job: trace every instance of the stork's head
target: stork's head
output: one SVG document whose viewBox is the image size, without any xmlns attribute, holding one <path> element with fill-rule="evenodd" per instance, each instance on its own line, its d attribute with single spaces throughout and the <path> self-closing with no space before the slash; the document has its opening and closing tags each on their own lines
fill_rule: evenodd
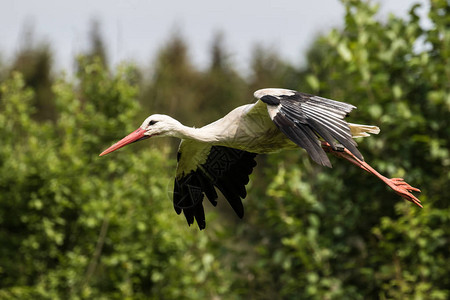
<svg viewBox="0 0 450 300">
<path fill-rule="evenodd" d="M 101 153 L 99 156 L 103 156 L 131 143 L 135 142 L 155 136 L 163 137 L 166 136 L 177 136 L 178 129 L 182 126 L 180 122 L 166 115 L 154 114 L 145 119 L 145 120 L 140 127 Z"/>
</svg>

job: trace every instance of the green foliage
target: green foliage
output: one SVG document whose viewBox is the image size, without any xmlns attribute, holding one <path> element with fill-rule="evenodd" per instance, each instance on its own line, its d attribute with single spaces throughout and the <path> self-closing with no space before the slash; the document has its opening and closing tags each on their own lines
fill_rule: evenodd
<svg viewBox="0 0 450 300">
<path fill-rule="evenodd" d="M 444 0 L 431 1 L 430 29 L 421 28 L 416 6 L 412 7 L 407 20 L 392 16 L 382 22 L 377 15 L 377 7 L 365 1 L 343 1 L 346 8 L 345 27 L 318 38 L 307 54 L 308 67 L 300 68 L 280 59 L 276 51 L 260 46 L 253 52 L 251 77 L 241 77 L 229 61 L 222 35 L 216 35 L 211 48 L 211 65 L 203 71 L 195 68 L 189 58 L 187 45 L 178 34 L 162 48 L 149 78 L 142 77 L 143 71 L 131 65 L 122 65 L 111 72 L 107 70 L 104 47 L 96 26 L 92 31 L 93 51 L 79 57 L 76 77 L 55 76 L 45 84 L 51 91 L 52 118 L 38 117 L 45 113 L 36 100 L 40 88 L 28 80 L 28 74 L 39 74 L 39 70 L 8 67 L 22 72 L 1 72 L 0 95 L 0 246 L 0 299 L 124 299 L 447 299 L 450 295 L 450 258 L 448 254 L 450 235 L 449 183 L 450 179 L 450 62 L 449 4 Z M 168 113 L 191 125 L 200 126 L 219 117 L 237 105 L 251 101 L 251 93 L 258 88 L 283 86 L 355 104 L 358 108 L 349 119 L 353 122 L 379 125 L 381 135 L 357 141 L 366 160 L 389 177 L 403 177 L 410 183 L 421 188 L 422 210 L 405 202 L 374 178 L 344 161 L 332 158 L 333 169 L 324 169 L 312 163 L 303 150 L 260 156 L 245 202 L 246 216 L 242 221 L 235 217 L 222 198 L 214 210 L 206 203 L 208 226 L 205 232 L 187 227 L 183 217 L 174 213 L 171 200 L 175 162 L 171 143 L 140 142 L 100 159 L 98 153 L 137 127 L 148 112 Z"/>
<path fill-rule="evenodd" d="M 199 109 L 196 103 L 196 97 L 195 90 L 191 87 L 197 85 L 199 76 L 198 71 L 194 69 L 189 59 L 186 42 L 177 34 L 162 48 L 152 70 L 152 77 L 150 82 L 147 86 L 142 98 L 142 102 L 144 106 L 149 108 L 152 113 L 162 113 L 171 115 L 183 122 L 188 122 L 183 117 L 185 111 L 194 111 Z"/>
<path fill-rule="evenodd" d="M 179 298 L 185 292 L 196 298 L 220 293 L 228 283 L 215 279 L 222 271 L 206 248 L 205 236 L 193 231 L 188 231 L 183 220 L 174 216 L 168 192 L 172 184 L 171 174 L 168 170 L 166 159 L 167 151 L 118 152 L 114 159 L 99 158 L 97 154 L 114 140 L 132 130 L 129 120 L 133 120 L 139 109 L 136 99 L 137 87 L 130 84 L 134 73 L 131 67 L 120 67 L 116 75 L 109 75 L 101 63 L 87 64 L 80 57 L 79 89 L 62 77 L 54 86 L 59 116 L 56 123 L 39 123 L 30 118 L 32 111 L 31 101 L 33 94 L 32 90 L 25 88 L 23 78 L 17 73 L 1 85 L 1 101 L 0 128 L 4 147 L 0 148 L 1 175 L 0 218 L 1 265 L 0 274 L 2 285 L 0 298 L 113 298 L 153 296 L 157 299 L 162 297 Z M 197 287 L 211 285 L 209 294 Z"/>
<path fill-rule="evenodd" d="M 263 212 L 255 222 L 255 228 L 266 228 L 264 233 L 256 238 L 258 262 L 269 270 L 269 278 L 250 268 L 240 272 L 254 273 L 259 288 L 270 286 L 286 298 L 351 299 L 383 298 L 447 299 L 450 293 L 448 280 L 450 263 L 448 254 L 449 242 L 449 193 L 446 187 L 450 180 L 449 141 L 450 98 L 448 51 L 448 6 L 444 1 L 433 2 L 430 18 L 433 23 L 432 30 L 423 30 L 419 25 L 419 19 L 413 6 L 407 21 L 391 15 L 385 23 L 376 19 L 377 8 L 363 1 L 346 1 L 346 25 L 344 31 L 334 30 L 328 35 L 317 40 L 308 55 L 309 67 L 301 74 L 307 86 L 297 88 L 352 103 L 361 109 L 351 116 L 350 121 L 379 125 L 381 129 L 381 135 L 359 141 L 367 161 L 391 177 L 404 177 L 422 189 L 421 199 L 426 207 L 422 210 L 400 201 L 399 197 L 356 168 L 335 160 L 333 170 L 322 170 L 303 159 L 296 159 L 294 154 L 283 155 L 284 163 L 275 157 L 269 163 L 266 178 L 276 178 L 268 184 L 264 201 L 250 199 L 252 206 Z"/>
<path fill-rule="evenodd" d="M 17 55 L 9 69 L 9 73 L 14 72 L 20 72 L 23 76 L 25 82 L 27 86 L 33 89 L 33 95 L 31 104 L 36 108 L 33 114 L 33 118 L 39 120 L 55 120 L 56 115 L 53 98 L 53 94 L 51 88 L 53 81 L 51 74 L 52 64 L 52 52 L 50 47 L 47 43 L 41 42 L 36 45 L 33 41 L 33 35 L 30 28 L 24 35 L 23 39 L 26 41 L 25 45 Z"/>
</svg>

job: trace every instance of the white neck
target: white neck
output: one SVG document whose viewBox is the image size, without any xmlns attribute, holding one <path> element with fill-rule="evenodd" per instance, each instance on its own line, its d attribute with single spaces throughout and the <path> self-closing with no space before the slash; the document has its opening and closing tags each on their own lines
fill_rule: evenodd
<svg viewBox="0 0 450 300">
<path fill-rule="evenodd" d="M 183 139 L 187 139 L 199 141 L 199 142 L 212 143 L 220 141 L 223 137 L 220 131 L 216 130 L 218 129 L 213 126 L 209 126 L 200 128 L 194 128 L 186 126 L 179 124 L 182 126 L 177 126 L 176 130 L 173 131 L 173 136 Z"/>
</svg>

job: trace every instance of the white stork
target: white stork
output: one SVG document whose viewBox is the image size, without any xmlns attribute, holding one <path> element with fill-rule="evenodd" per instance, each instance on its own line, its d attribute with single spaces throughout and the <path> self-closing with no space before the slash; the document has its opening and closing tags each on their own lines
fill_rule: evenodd
<svg viewBox="0 0 450 300">
<path fill-rule="evenodd" d="M 177 214 L 183 212 L 189 225 L 193 224 L 195 218 L 200 229 L 204 229 L 206 224 L 203 203 L 204 194 L 215 207 L 218 197 L 215 187 L 222 193 L 240 218 L 244 215 L 242 200 L 247 196 L 245 187 L 249 180 L 249 176 L 256 165 L 255 158 L 257 154 L 268 153 L 300 147 L 305 149 L 313 161 L 321 165 L 331 167 L 326 151 L 342 158 L 377 176 L 402 197 L 422 207 L 419 200 L 411 192 L 420 190 L 409 185 L 400 178 L 387 179 L 366 163 L 357 148 L 357 144 L 352 138 L 363 137 L 379 133 L 379 127 L 347 123 L 344 119 L 356 106 L 292 90 L 271 88 L 258 90 L 253 94 L 259 101 L 238 107 L 219 120 L 200 128 L 191 128 L 166 115 L 155 114 L 148 117 L 139 128 L 101 153 L 100 157 L 133 142 L 148 138 L 169 136 L 181 139 L 177 159 L 178 163 L 174 187 L 173 202 Z"/>
</svg>

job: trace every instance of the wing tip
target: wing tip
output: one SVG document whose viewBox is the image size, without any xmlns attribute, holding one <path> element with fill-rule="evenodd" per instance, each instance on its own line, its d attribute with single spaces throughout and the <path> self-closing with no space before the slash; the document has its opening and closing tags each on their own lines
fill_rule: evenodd
<svg viewBox="0 0 450 300">
<path fill-rule="evenodd" d="M 174 208 L 177 214 L 184 213 L 188 226 L 196 222 L 200 230 L 206 229 L 206 223 L 203 205 L 205 195 L 214 207 L 217 205 L 217 201 L 218 195 L 215 186 L 220 191 L 231 206 L 238 217 L 242 219 L 244 216 L 244 207 L 242 201 L 246 195 L 245 185 L 250 181 L 248 177 L 252 172 L 253 168 L 257 165 L 255 158 L 257 154 L 222 146 L 212 146 L 206 162 L 201 165 L 202 167 L 195 170 L 187 174 L 177 175 L 175 179 L 173 200 L 174 202 Z M 224 173 L 212 167 L 215 163 L 221 163 L 226 170 Z M 220 155 L 210 155 L 213 152 Z"/>
</svg>

